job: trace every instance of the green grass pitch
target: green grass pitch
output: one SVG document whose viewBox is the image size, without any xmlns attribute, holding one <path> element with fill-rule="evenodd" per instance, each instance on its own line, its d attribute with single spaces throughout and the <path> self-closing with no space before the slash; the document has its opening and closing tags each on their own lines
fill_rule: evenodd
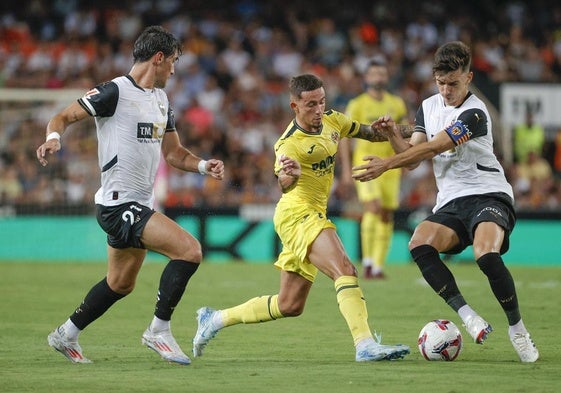
<svg viewBox="0 0 561 393">
<path fill-rule="evenodd" d="M 391 362 L 356 363 L 350 334 L 337 306 L 332 282 L 324 276 L 318 276 L 302 316 L 262 324 L 234 326 L 220 332 L 207 348 L 203 357 L 194 359 L 190 366 L 169 365 L 140 343 L 140 338 L 152 315 L 162 263 L 147 263 L 142 269 L 134 292 L 119 302 L 100 319 L 86 329 L 80 339 L 84 352 L 95 363 L 83 365 L 72 364 L 47 345 L 46 335 L 67 317 L 80 302 L 88 289 L 105 274 L 106 267 L 104 263 L 62 264 L 0 263 L 0 341 L 0 392 L 186 392 L 283 392 L 287 393 L 322 392 L 470 392 L 558 392 L 561 388 L 561 315 L 559 307 L 561 296 L 561 268 L 511 267 L 517 286 L 523 317 L 540 351 L 541 359 L 535 364 L 520 364 L 508 340 L 506 319 L 490 290 L 486 279 L 475 265 L 465 262 L 452 262 L 450 266 L 467 300 L 495 329 L 483 346 L 474 344 L 463 329 L 464 348 L 455 362 L 427 362 L 418 352 L 416 342 L 418 332 L 428 320 L 446 317 L 461 326 L 460 319 L 424 283 L 414 264 L 387 266 L 388 279 L 384 281 L 361 281 L 368 308 L 371 328 L 382 334 L 384 342 L 409 344 L 413 352 L 403 360 Z M 204 263 L 192 279 L 172 321 L 174 335 L 186 353 L 192 352 L 190 343 L 196 329 L 195 310 L 205 305 L 217 308 L 232 306 L 255 296 L 278 293 L 279 273 L 271 264 Z"/>
</svg>

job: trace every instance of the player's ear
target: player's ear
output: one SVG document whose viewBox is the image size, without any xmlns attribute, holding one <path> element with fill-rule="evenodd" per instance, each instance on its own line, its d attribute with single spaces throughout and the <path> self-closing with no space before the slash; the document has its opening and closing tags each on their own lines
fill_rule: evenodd
<svg viewBox="0 0 561 393">
<path fill-rule="evenodd" d="M 162 63 L 164 61 L 165 57 L 163 52 L 161 51 L 159 51 L 155 53 L 153 57 L 153 63 L 154 65 L 158 65 Z"/>
</svg>

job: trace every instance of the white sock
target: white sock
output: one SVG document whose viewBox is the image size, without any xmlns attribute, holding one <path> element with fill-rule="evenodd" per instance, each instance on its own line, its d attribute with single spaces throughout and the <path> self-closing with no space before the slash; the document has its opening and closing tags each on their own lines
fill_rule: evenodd
<svg viewBox="0 0 561 393">
<path fill-rule="evenodd" d="M 512 338 L 515 334 L 523 334 L 527 333 L 527 330 L 522 320 L 522 318 L 519 322 L 514 325 L 508 327 L 509 336 Z"/>
<path fill-rule="evenodd" d="M 212 316 L 211 321 L 212 325 L 218 330 L 224 327 L 223 319 L 221 310 L 217 310 Z"/>
<path fill-rule="evenodd" d="M 363 350 L 370 345 L 376 343 L 374 339 L 375 338 L 370 337 L 368 338 L 363 339 L 356 344 L 356 352 L 362 351 Z"/>
<path fill-rule="evenodd" d="M 373 262 L 371 258 L 364 258 L 362 261 L 362 266 L 365 267 L 371 267 L 373 264 Z"/>
<path fill-rule="evenodd" d="M 462 306 L 457 312 L 460 317 L 465 324 L 468 319 L 478 315 L 470 306 L 466 304 L 467 305 Z"/>
<path fill-rule="evenodd" d="M 64 335 L 71 341 L 73 341 L 77 340 L 79 334 L 80 334 L 81 330 L 78 328 L 76 326 L 69 318 L 65 323 L 61 325 L 61 327 L 64 331 Z"/>
<path fill-rule="evenodd" d="M 170 320 L 166 321 L 154 316 L 154 317 L 150 325 L 150 330 L 154 333 L 158 333 L 164 331 L 169 331 L 170 329 Z"/>
</svg>

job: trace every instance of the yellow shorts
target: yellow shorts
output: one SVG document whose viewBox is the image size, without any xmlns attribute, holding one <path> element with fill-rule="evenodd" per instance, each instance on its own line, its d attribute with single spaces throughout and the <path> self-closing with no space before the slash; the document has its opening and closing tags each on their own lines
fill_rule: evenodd
<svg viewBox="0 0 561 393">
<path fill-rule="evenodd" d="M 358 199 L 362 202 L 366 202 L 374 200 L 380 200 L 383 208 L 394 210 L 399 207 L 399 195 L 400 189 L 401 169 L 393 169 L 384 173 L 380 177 L 370 181 L 364 182 L 355 182 L 356 186 Z"/>
<path fill-rule="evenodd" d="M 336 229 L 335 224 L 330 221 L 326 216 L 325 212 L 306 206 L 294 206 L 286 204 L 279 204 L 276 209 L 273 221 L 276 232 L 280 238 L 283 246 L 283 249 L 274 265 L 281 270 L 297 273 L 312 283 L 317 275 L 318 270 L 309 260 L 307 256 L 309 248 L 319 234 L 323 229 L 330 228 Z"/>
</svg>

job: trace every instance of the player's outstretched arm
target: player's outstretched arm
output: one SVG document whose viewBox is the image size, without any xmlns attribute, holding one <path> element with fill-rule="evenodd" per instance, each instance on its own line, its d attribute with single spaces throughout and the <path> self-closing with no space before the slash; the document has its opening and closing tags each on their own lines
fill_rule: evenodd
<svg viewBox="0 0 561 393">
<path fill-rule="evenodd" d="M 180 143 L 177 132 L 167 132 L 162 142 L 162 151 L 164 158 L 169 165 L 182 170 L 192 172 L 198 172 L 204 175 L 208 175 L 218 180 L 222 180 L 224 176 L 224 165 L 221 160 L 215 159 L 204 160 L 194 154 Z"/>
<path fill-rule="evenodd" d="M 362 182 L 371 180 L 378 177 L 389 169 L 408 167 L 413 167 L 417 165 L 422 161 L 427 159 L 431 159 L 438 154 L 448 150 L 452 149 L 455 145 L 451 138 L 444 132 L 439 132 L 434 138 L 429 141 L 420 143 L 401 153 L 383 159 L 373 156 L 368 156 L 364 157 L 365 164 L 353 167 L 353 178 Z"/>
<path fill-rule="evenodd" d="M 78 102 L 74 102 L 52 117 L 47 125 L 46 132 L 46 141 L 37 148 L 36 155 L 41 165 L 46 166 L 48 162 L 45 157 L 47 153 L 52 154 L 58 152 L 61 148 L 61 144 L 60 140 L 61 136 L 69 125 L 79 121 L 89 116 L 88 112 L 86 112 Z"/>
<path fill-rule="evenodd" d="M 387 115 L 375 120 L 371 125 L 361 124 L 358 132 L 353 137 L 363 139 L 373 142 L 387 141 L 391 138 L 397 135 L 405 139 L 410 138 L 414 131 L 414 125 L 397 124 Z"/>
</svg>

